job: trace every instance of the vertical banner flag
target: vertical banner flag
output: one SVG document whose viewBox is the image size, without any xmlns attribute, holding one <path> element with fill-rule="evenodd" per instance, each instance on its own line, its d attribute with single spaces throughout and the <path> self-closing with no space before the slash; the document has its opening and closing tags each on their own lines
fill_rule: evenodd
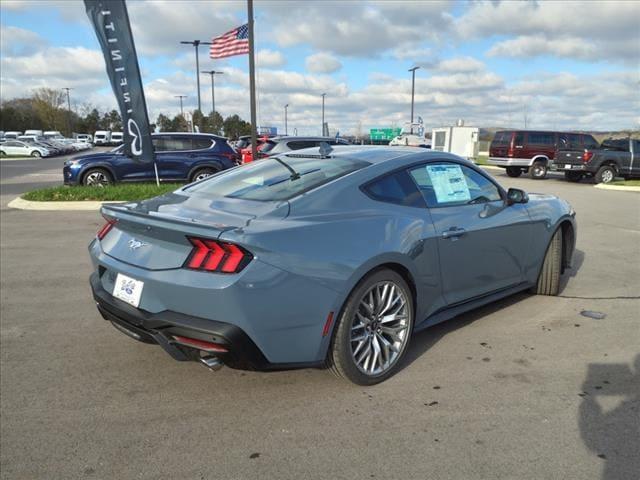
<svg viewBox="0 0 640 480">
<path fill-rule="evenodd" d="M 136 52 L 131 30 L 125 0 L 84 0 L 86 11 L 92 23 L 103 52 L 108 76 L 118 103 L 124 126 L 124 144 L 125 152 L 135 161 L 146 163 L 154 163 L 154 156 L 147 110 Z"/>
</svg>

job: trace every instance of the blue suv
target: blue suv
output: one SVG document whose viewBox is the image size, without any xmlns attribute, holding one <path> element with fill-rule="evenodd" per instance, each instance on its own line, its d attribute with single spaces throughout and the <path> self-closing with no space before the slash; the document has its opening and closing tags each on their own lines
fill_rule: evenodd
<svg viewBox="0 0 640 480">
<path fill-rule="evenodd" d="M 152 136 L 159 176 L 163 180 L 193 182 L 237 165 L 237 155 L 225 138 L 210 134 L 196 133 L 159 133 Z M 143 181 L 151 181 L 155 179 L 154 165 L 135 162 L 124 153 L 122 146 L 110 151 L 77 156 L 65 162 L 63 169 L 64 183 L 68 185 L 89 185 L 100 186 L 120 182 Z"/>
</svg>

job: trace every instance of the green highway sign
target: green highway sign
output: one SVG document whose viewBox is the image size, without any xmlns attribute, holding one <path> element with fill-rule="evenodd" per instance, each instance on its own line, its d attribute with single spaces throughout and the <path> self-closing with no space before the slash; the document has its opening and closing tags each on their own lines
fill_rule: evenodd
<svg viewBox="0 0 640 480">
<path fill-rule="evenodd" d="M 370 129 L 370 138 L 373 142 L 373 140 L 391 140 L 397 136 L 401 134 L 401 128 L 377 128 L 375 129 Z"/>
</svg>

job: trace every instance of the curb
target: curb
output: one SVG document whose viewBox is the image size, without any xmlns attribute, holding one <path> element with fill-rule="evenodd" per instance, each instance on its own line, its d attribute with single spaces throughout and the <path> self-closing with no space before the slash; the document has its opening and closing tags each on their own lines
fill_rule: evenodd
<svg viewBox="0 0 640 480">
<path fill-rule="evenodd" d="M 44 201 L 29 201 L 18 197 L 8 203 L 8 207 L 11 208 L 25 210 L 50 211 L 98 211 L 104 203 L 128 203 L 121 201 Z"/>
<path fill-rule="evenodd" d="M 609 190 L 625 191 L 630 192 L 640 192 L 640 186 L 629 186 L 613 185 L 601 184 L 597 184 L 593 187 L 595 188 Z"/>
</svg>

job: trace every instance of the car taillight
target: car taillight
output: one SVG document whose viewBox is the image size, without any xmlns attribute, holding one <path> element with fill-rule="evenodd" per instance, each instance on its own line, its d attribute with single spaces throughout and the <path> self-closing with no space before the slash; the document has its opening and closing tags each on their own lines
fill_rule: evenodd
<svg viewBox="0 0 640 480">
<path fill-rule="evenodd" d="M 193 248 L 186 261 L 184 266 L 191 269 L 205 271 L 223 273 L 239 273 L 253 259 L 253 255 L 243 248 L 235 244 L 208 239 L 201 238 L 187 237 L 193 246 Z"/>
<path fill-rule="evenodd" d="M 105 217 L 106 222 L 100 229 L 97 233 L 97 237 L 100 241 L 101 240 L 105 237 L 117 222 L 117 218 L 108 217 L 103 215 L 104 219 Z"/>
<path fill-rule="evenodd" d="M 594 152 L 589 151 L 585 151 L 582 156 L 582 162 L 584 163 L 588 163 L 592 158 L 594 154 Z"/>
</svg>

